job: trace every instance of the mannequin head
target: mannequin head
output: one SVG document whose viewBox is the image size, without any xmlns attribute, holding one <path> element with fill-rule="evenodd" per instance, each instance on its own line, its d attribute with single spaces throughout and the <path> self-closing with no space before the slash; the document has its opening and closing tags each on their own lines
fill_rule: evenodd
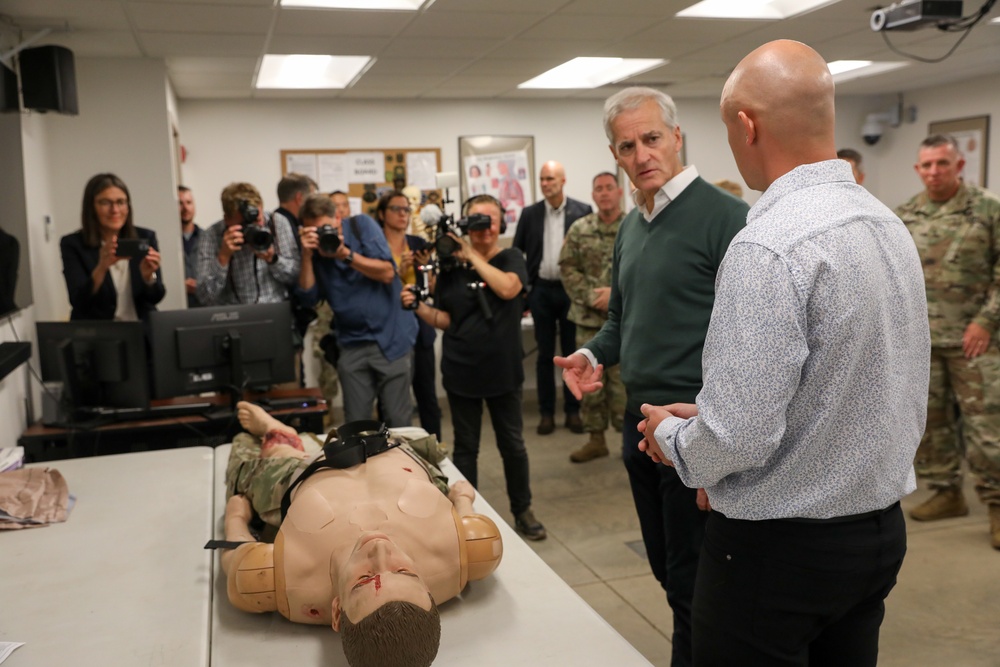
<svg viewBox="0 0 1000 667">
<path fill-rule="evenodd" d="M 440 618 L 428 588 L 415 569 L 412 559 L 385 534 L 366 532 L 360 536 L 346 562 L 339 569 L 336 583 L 338 594 L 333 601 L 333 628 L 341 633 L 345 654 L 351 667 L 364 667 L 380 665 L 397 665 L 404 667 L 430 665 L 437 653 L 440 637 Z"/>
</svg>

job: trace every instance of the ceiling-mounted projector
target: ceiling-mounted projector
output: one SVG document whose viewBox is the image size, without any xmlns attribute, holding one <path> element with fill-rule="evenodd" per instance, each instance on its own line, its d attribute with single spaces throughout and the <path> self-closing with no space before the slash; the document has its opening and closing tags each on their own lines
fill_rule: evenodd
<svg viewBox="0 0 1000 667">
<path fill-rule="evenodd" d="M 962 18 L 962 0 L 903 0 L 883 9 L 876 9 L 870 18 L 870 26 L 873 31 L 914 30 L 937 25 L 941 21 L 949 21 Z"/>
</svg>

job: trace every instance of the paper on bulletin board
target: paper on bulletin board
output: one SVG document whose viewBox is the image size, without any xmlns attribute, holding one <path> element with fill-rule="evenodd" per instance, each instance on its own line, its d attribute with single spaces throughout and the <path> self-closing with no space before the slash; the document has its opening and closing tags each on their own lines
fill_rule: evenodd
<svg viewBox="0 0 1000 667">
<path fill-rule="evenodd" d="M 304 175 L 318 182 L 317 156 L 314 153 L 302 154 L 295 153 L 286 155 L 286 173 L 296 173 Z"/>
<path fill-rule="evenodd" d="M 349 188 L 348 171 L 348 162 L 346 154 L 319 154 L 318 159 L 318 166 L 319 176 L 317 180 L 320 191 L 325 192 L 341 191 L 347 192 Z"/>
<path fill-rule="evenodd" d="M 358 215 L 363 212 L 363 203 L 361 197 L 349 197 L 348 200 L 349 200 L 350 212 L 352 216 Z"/>
<path fill-rule="evenodd" d="M 347 176 L 350 183 L 380 183 L 385 181 L 385 158 L 383 152 L 351 152 L 346 154 L 348 166 Z"/>
<path fill-rule="evenodd" d="M 418 152 L 408 152 L 406 156 L 407 178 L 407 184 L 423 190 L 432 190 L 437 188 L 436 182 L 437 164 L 435 152 Z"/>
</svg>

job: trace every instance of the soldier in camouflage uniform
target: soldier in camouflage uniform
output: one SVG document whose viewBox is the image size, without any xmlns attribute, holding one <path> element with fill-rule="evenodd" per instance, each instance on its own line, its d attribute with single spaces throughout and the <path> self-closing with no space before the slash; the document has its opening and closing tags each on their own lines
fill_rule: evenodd
<svg viewBox="0 0 1000 667">
<path fill-rule="evenodd" d="M 993 547 L 1000 549 L 1000 353 L 993 339 L 1000 324 L 1000 198 L 962 180 L 960 174 L 965 161 L 954 138 L 935 134 L 922 142 L 915 168 L 927 189 L 895 210 L 914 238 L 924 268 L 932 344 L 927 427 L 914 463 L 918 475 L 928 480 L 936 495 L 910 512 L 914 519 L 926 521 L 966 515 L 969 511 L 961 490 L 963 449 L 967 451 L 969 464 L 981 501 L 989 506 Z M 961 438 L 956 426 L 961 417 Z"/>
<path fill-rule="evenodd" d="M 610 291 L 613 251 L 619 224 L 623 217 L 621 206 L 622 190 L 613 174 L 605 172 L 594 177 L 592 197 L 598 209 L 573 223 L 565 238 L 560 255 L 561 281 L 571 301 L 568 318 L 576 324 L 576 344 L 578 348 L 590 341 L 606 321 Z M 616 430 L 621 431 L 626 401 L 626 395 L 618 365 L 604 371 L 602 389 L 584 395 L 581 406 L 582 419 L 585 432 L 589 433 L 589 441 L 570 455 L 571 461 L 580 463 L 608 455 L 604 434 L 610 420 Z"/>
</svg>

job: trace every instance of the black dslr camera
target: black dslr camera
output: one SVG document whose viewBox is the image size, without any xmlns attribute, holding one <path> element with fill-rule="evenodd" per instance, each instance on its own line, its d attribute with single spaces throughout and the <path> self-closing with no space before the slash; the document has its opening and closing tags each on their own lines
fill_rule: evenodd
<svg viewBox="0 0 1000 667">
<path fill-rule="evenodd" d="M 322 252 L 331 255 L 335 253 L 341 244 L 341 240 L 339 235 L 334 227 L 328 224 L 324 224 L 317 228 L 317 232 L 319 248 Z"/>
<path fill-rule="evenodd" d="M 241 230 L 245 242 L 256 252 L 265 252 L 270 248 L 273 243 L 273 235 L 268 229 L 257 224 L 259 213 L 259 209 L 247 200 L 241 200 L 239 210 L 243 220 Z"/>
<path fill-rule="evenodd" d="M 449 232 L 457 236 L 462 236 L 474 231 L 480 231 L 489 229 L 492 223 L 489 215 L 476 213 L 455 221 L 452 215 L 445 215 L 437 221 L 434 247 L 441 261 L 450 260 L 456 250 L 460 247 L 456 241 L 448 236 Z"/>
</svg>

